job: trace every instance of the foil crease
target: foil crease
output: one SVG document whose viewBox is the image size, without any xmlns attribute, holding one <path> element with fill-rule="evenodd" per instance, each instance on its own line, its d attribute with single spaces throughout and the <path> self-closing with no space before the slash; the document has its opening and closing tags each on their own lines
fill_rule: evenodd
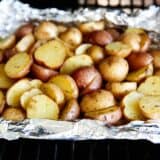
<svg viewBox="0 0 160 160">
<path fill-rule="evenodd" d="M 117 126 L 111 126 L 107 125 L 102 122 L 94 120 L 85 119 L 74 121 L 76 122 L 57 121 L 41 119 L 27 119 L 21 122 L 6 121 L 0 118 L 0 137 L 9 140 L 13 140 L 21 138 L 40 139 L 44 139 L 53 140 L 57 139 L 66 140 L 71 140 L 78 141 L 76 140 L 103 139 L 118 139 L 141 140 L 146 140 L 150 141 L 154 143 L 160 143 L 160 121 L 156 121 L 150 120 L 145 122 L 143 121 L 133 121 L 125 125 Z M 55 8 L 47 9 L 43 9 L 43 10 L 32 8 L 28 5 L 14 0 L 2 0 L 0 3 L 0 37 L 5 37 L 12 33 L 20 26 L 28 21 L 52 20 L 65 23 L 76 22 L 82 22 L 94 20 L 95 21 L 102 19 L 105 19 L 111 23 L 121 26 L 126 25 L 124 26 L 140 27 L 150 31 L 150 35 L 155 41 L 159 43 L 160 39 L 160 7 L 152 6 L 148 9 L 144 10 L 140 10 L 130 15 L 119 10 L 102 9 L 102 8 L 97 9 L 93 10 L 87 8 L 83 9 L 79 9 L 73 12 L 69 11 L 65 11 L 59 10 Z"/>
</svg>

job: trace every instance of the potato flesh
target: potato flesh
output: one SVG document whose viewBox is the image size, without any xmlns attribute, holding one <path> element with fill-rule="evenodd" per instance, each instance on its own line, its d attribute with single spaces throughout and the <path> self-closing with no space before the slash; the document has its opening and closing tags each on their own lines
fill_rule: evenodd
<svg viewBox="0 0 160 160">
<path fill-rule="evenodd" d="M 125 96 L 123 100 L 122 101 L 123 106 L 124 108 L 123 112 L 126 118 L 130 120 L 144 120 L 144 117 L 141 111 L 139 106 L 139 102 L 143 95 L 135 91 L 133 92 L 132 92 Z"/>
<path fill-rule="evenodd" d="M 72 77 L 71 77 L 67 75 L 58 75 L 54 77 L 49 80 L 49 82 L 50 82 L 56 85 L 61 88 L 65 96 L 66 101 L 67 100 L 73 98 L 77 98 L 79 93 L 78 90 L 77 86 L 75 82 Z"/>
<path fill-rule="evenodd" d="M 158 76 L 150 76 L 152 77 L 148 77 L 143 83 L 142 82 L 138 88 L 138 91 L 143 94 L 147 95 L 151 95 L 156 96 L 160 95 L 160 77 Z"/>
<path fill-rule="evenodd" d="M 65 74 L 71 74 L 76 70 L 79 68 L 89 66 L 91 66 L 93 63 L 92 59 L 87 55 L 75 55 L 77 56 L 73 56 L 67 59 L 62 66 L 60 70 L 60 73 Z"/>
<path fill-rule="evenodd" d="M 50 41 L 46 43 L 41 46 L 35 51 L 34 56 L 37 62 L 44 65 L 49 68 L 55 69 L 61 66 L 63 63 L 65 59 L 66 55 L 66 51 L 65 47 L 60 41 L 56 40 L 51 40 L 53 41 Z"/>
<path fill-rule="evenodd" d="M 14 107 L 20 107 L 20 98 L 22 94 L 26 91 L 31 88 L 30 83 L 31 82 L 27 79 L 23 79 L 21 80 L 16 83 L 7 91 L 6 100 L 8 105 Z"/>
<path fill-rule="evenodd" d="M 27 113 L 27 118 L 35 118 L 48 119 L 57 120 L 59 115 L 59 110 L 58 106 L 53 100 L 46 96 L 42 94 L 43 95 L 38 95 L 34 96 L 29 100 L 26 111 Z"/>
<path fill-rule="evenodd" d="M 30 56 L 26 53 L 19 53 L 15 55 L 9 59 L 5 65 L 5 71 L 8 77 L 13 78 L 19 78 L 23 77 L 29 73 L 29 70 L 31 66 L 32 62 L 32 60 Z"/>
<path fill-rule="evenodd" d="M 62 90 L 56 85 L 52 83 L 48 83 L 50 82 L 42 84 L 41 89 L 43 92 L 44 93 L 56 102 L 59 106 L 60 108 L 60 105 L 63 105 L 65 101 L 65 98 Z"/>
<path fill-rule="evenodd" d="M 146 96 L 142 97 L 139 103 L 140 108 L 144 115 L 148 118 L 152 119 L 156 119 L 160 120 L 160 96 Z"/>
<path fill-rule="evenodd" d="M 25 109 L 27 108 L 28 101 L 31 100 L 29 99 L 36 95 L 41 94 L 42 94 L 42 91 L 41 90 L 36 88 L 33 88 L 29 90 L 25 92 L 24 92 L 20 98 L 20 103 L 22 108 Z"/>
<path fill-rule="evenodd" d="M 15 80 L 10 79 L 6 74 L 4 70 L 5 64 L 0 64 L 0 89 L 7 89 L 11 87 L 13 85 L 14 81 Z"/>
</svg>

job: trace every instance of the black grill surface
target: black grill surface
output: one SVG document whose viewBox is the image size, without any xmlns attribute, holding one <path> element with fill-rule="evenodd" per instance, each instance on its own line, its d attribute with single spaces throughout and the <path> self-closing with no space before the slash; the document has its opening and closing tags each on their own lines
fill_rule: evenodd
<svg viewBox="0 0 160 160">
<path fill-rule="evenodd" d="M 71 141 L 50 141 L 32 140 L 20 139 L 22 140 L 13 141 L 9 141 L 1 140 L 0 143 L 0 160 L 112 160 L 116 159 L 121 160 L 159 160 L 160 158 L 159 152 L 160 148 L 160 145 L 153 144 L 149 142 L 145 141 L 134 141 L 120 140 L 86 141 L 79 141 L 75 142 Z"/>
</svg>

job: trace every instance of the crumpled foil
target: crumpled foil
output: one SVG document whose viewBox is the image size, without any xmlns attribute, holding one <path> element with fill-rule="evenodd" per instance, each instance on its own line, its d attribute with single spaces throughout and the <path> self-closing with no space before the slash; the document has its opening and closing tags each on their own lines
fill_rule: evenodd
<svg viewBox="0 0 160 160">
<path fill-rule="evenodd" d="M 150 120 L 145 122 L 141 121 L 132 121 L 126 125 L 116 126 L 111 126 L 107 125 L 100 121 L 84 119 L 73 122 L 58 121 L 39 119 L 27 119 L 21 122 L 5 121 L 7 120 L 0 119 L 0 137 L 9 140 L 13 140 L 21 138 L 43 139 L 56 140 L 54 139 L 69 140 L 78 140 L 101 139 L 115 139 L 146 140 L 150 141 L 154 143 L 160 143 L 160 121 L 156 121 Z M 79 9 L 73 12 L 69 11 L 62 11 L 54 8 L 50 9 L 43 9 L 43 10 L 31 8 L 29 5 L 13 0 L 4 0 L 0 2 L 0 37 L 5 37 L 12 33 L 21 25 L 28 21 L 35 20 L 52 20 L 65 23 L 81 21 L 89 21 L 94 20 L 105 19 L 117 25 L 123 25 L 135 27 L 140 27 L 150 31 L 150 35 L 158 42 L 160 41 L 160 7 L 152 6 L 146 10 L 140 10 L 136 12 L 131 15 L 129 15 L 119 10 L 102 9 L 100 8 L 95 10 L 87 9 Z"/>
</svg>

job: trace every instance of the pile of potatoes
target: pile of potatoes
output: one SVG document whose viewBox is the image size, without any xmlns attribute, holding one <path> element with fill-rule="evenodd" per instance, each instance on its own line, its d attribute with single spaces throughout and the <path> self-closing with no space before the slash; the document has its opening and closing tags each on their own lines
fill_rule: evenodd
<svg viewBox="0 0 160 160">
<path fill-rule="evenodd" d="M 147 32 L 139 28 L 125 28 L 109 27 L 105 21 L 101 20 L 102 21 L 92 22 L 78 23 L 70 25 L 48 21 L 44 21 L 36 23 L 28 23 L 18 28 L 16 32 L 8 37 L 0 40 L 0 113 L 3 118 L 7 120 L 20 121 L 26 118 L 37 118 L 59 120 L 73 121 L 77 119 L 86 118 L 94 119 L 103 121 L 108 124 L 112 124 L 116 125 L 125 123 L 134 120 L 160 119 L 160 50 L 155 50 L 151 49 L 152 41 Z"/>
</svg>

